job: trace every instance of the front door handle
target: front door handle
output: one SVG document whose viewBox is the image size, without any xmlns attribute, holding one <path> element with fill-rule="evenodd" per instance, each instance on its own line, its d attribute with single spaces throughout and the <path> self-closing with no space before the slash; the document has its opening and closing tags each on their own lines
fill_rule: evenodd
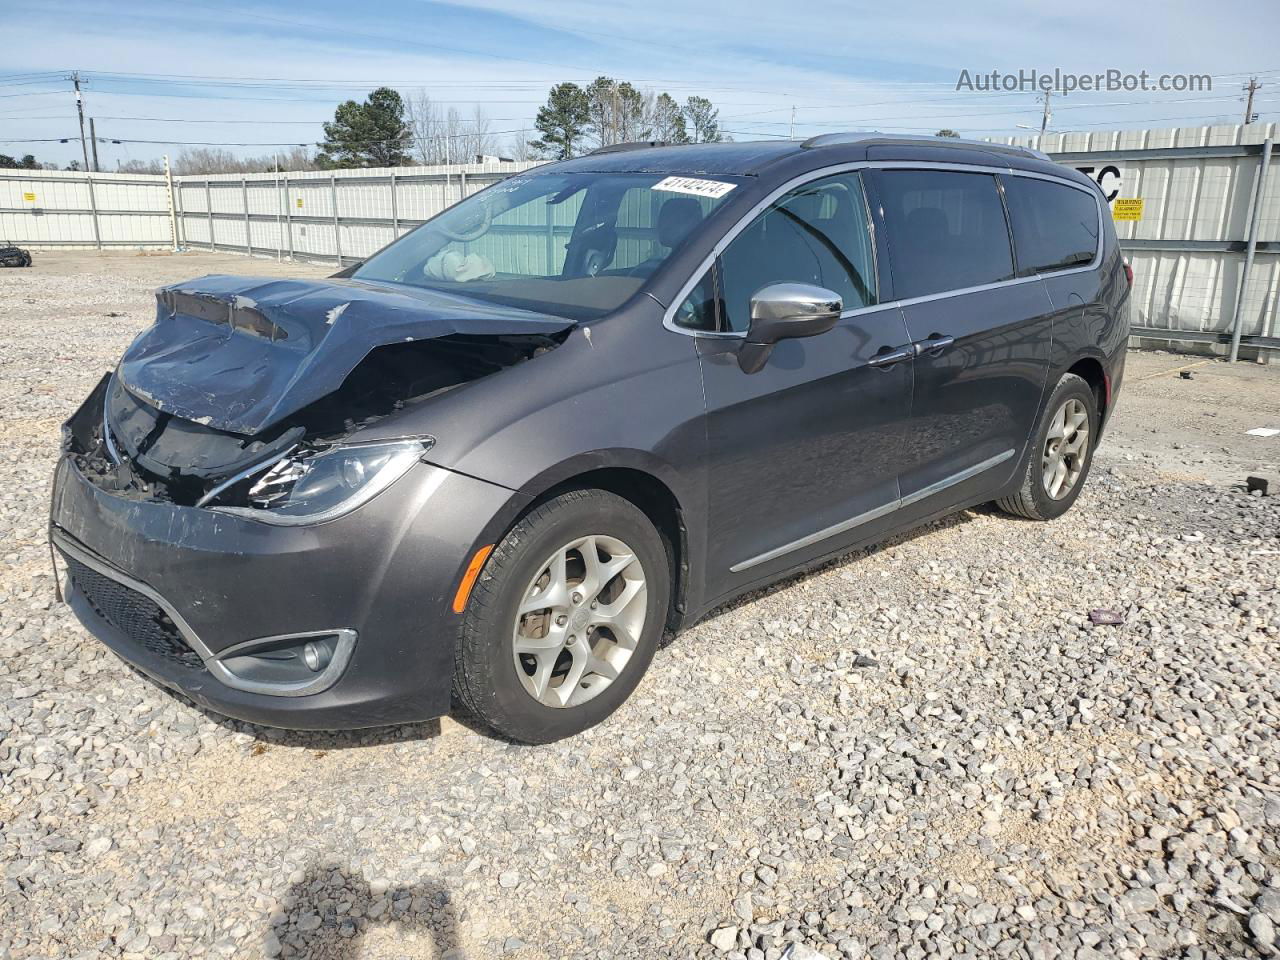
<svg viewBox="0 0 1280 960">
<path fill-rule="evenodd" d="M 913 358 L 916 353 L 915 345 L 911 344 L 906 346 L 884 352 L 877 353 L 867 361 L 868 365 L 879 368 L 886 368 L 903 361 Z"/>
<path fill-rule="evenodd" d="M 913 345 L 917 355 L 927 355 L 933 357 L 939 356 L 943 352 L 954 344 L 955 338 L 951 336 L 945 336 L 937 334 L 933 334 L 928 338 L 920 341 L 916 341 Z"/>
</svg>

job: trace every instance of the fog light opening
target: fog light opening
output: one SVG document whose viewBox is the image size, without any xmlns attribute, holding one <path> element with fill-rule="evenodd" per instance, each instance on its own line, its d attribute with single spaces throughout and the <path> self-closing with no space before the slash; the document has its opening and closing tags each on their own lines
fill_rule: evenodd
<svg viewBox="0 0 1280 960">
<path fill-rule="evenodd" d="M 319 672 L 325 669 L 332 660 L 332 650 L 328 643 L 321 641 L 309 641 L 303 647 L 303 659 L 307 667 L 314 672 Z"/>
<path fill-rule="evenodd" d="M 357 639 L 356 630 L 340 629 L 261 638 L 245 642 L 222 652 L 206 664 L 220 681 L 233 688 L 266 695 L 299 696 L 320 692 L 335 683 L 349 662 Z"/>
</svg>

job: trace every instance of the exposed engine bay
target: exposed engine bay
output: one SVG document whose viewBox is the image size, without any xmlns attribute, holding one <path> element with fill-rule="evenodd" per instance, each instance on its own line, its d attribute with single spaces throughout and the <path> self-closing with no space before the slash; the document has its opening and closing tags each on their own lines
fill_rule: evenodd
<svg viewBox="0 0 1280 960">
<path fill-rule="evenodd" d="M 341 291 L 347 299 L 335 307 L 320 296 L 331 283 L 301 285 L 291 280 L 286 303 L 277 312 L 242 294 L 159 291 L 160 313 L 156 324 L 137 339 L 113 374 L 107 374 L 67 426 L 63 443 L 88 481 L 118 496 L 190 506 L 269 508 L 319 458 L 342 444 L 357 431 L 404 408 L 532 358 L 560 344 L 572 322 L 557 321 L 558 331 L 535 314 L 506 321 L 512 332 L 454 333 L 465 323 L 441 318 L 438 304 L 404 297 L 418 313 L 418 337 L 401 335 L 411 324 L 404 302 L 396 302 L 395 342 L 379 342 L 379 327 L 370 317 L 387 297 L 380 291 L 358 298 L 366 316 L 362 330 L 339 330 L 349 312 L 358 323 L 354 291 Z M 233 409 L 259 411 L 254 429 L 228 427 Z M 352 460 L 333 469 L 364 471 L 365 462 Z M 318 394 L 317 398 L 292 411 L 289 400 Z M 207 402 L 206 415 L 183 416 L 172 408 L 198 415 L 197 399 Z M 130 375 L 140 373 L 147 390 L 131 388 Z M 498 330 L 504 325 L 490 317 L 480 326 Z M 299 302 L 321 300 L 301 315 Z M 323 393 L 324 376 L 340 379 Z"/>
</svg>

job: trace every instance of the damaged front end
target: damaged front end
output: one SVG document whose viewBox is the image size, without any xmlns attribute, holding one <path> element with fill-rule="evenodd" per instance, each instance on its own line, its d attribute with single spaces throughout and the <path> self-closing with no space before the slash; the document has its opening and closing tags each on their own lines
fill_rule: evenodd
<svg viewBox="0 0 1280 960">
<path fill-rule="evenodd" d="M 216 509 L 282 524 L 321 522 L 354 509 L 393 482 L 428 451 L 434 439 L 421 433 L 378 443 L 360 443 L 359 430 L 432 397 L 530 359 L 560 344 L 572 322 L 498 307 L 479 312 L 477 305 L 430 293 L 391 291 L 348 282 L 246 281 L 242 278 L 212 277 L 198 283 L 158 291 L 158 320 L 131 345 L 114 374 L 107 374 L 65 429 L 65 451 L 90 483 L 118 497 Z"/>
</svg>

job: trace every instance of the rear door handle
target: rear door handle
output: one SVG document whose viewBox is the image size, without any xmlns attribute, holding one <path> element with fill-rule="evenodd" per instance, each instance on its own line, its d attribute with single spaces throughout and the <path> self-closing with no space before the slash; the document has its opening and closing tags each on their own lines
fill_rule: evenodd
<svg viewBox="0 0 1280 960">
<path fill-rule="evenodd" d="M 955 341 L 955 337 L 933 334 L 929 338 L 915 342 L 913 346 L 917 355 L 937 356 L 953 345 Z"/>
<path fill-rule="evenodd" d="M 868 365 L 879 368 L 886 368 L 903 361 L 913 358 L 916 354 L 916 349 L 914 343 L 886 352 L 877 353 L 867 361 Z"/>
</svg>

